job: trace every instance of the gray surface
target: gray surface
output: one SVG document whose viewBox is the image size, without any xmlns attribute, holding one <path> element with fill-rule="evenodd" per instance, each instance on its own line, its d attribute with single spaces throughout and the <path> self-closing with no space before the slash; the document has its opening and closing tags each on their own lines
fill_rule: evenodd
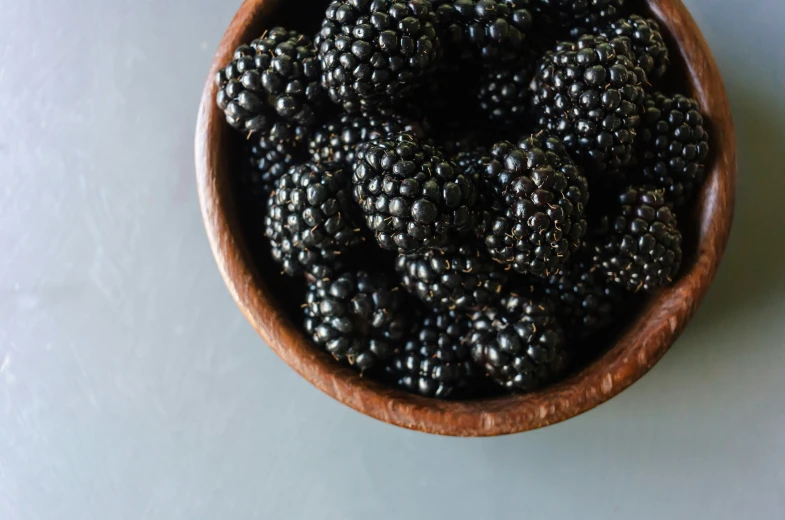
<svg viewBox="0 0 785 520">
<path fill-rule="evenodd" d="M 725 263 L 701 311 L 677 345 L 647 377 L 611 402 L 574 420 L 532 433 L 487 440 L 441 439 L 384 425 L 343 407 L 301 380 L 262 344 L 226 292 L 211 256 L 198 209 L 192 163 L 192 137 L 197 102 L 211 55 L 238 1 L 0 1 L 0 348 L 0 517 L 4 519 L 397 519 L 401 518 L 686 519 L 785 519 L 785 319 L 784 229 L 785 79 L 785 5 L 780 1 L 691 0 L 689 4 L 714 49 L 729 89 L 740 139 L 740 177 L 736 224 Z"/>
</svg>

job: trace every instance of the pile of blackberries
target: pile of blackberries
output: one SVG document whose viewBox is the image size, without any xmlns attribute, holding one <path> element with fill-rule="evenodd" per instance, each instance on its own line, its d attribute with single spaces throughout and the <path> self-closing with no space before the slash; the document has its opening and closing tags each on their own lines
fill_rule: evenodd
<svg viewBox="0 0 785 520">
<path fill-rule="evenodd" d="M 261 216 L 252 222 L 269 243 L 265 248 L 286 276 L 305 277 L 308 287 L 303 297 L 304 327 L 316 346 L 372 377 L 428 397 L 469 398 L 490 388 L 530 391 L 555 380 L 585 355 L 638 295 L 672 284 L 679 274 L 683 246 L 676 215 L 689 205 L 704 178 L 709 142 L 697 102 L 677 93 L 660 93 L 654 87 L 669 70 L 668 51 L 656 22 L 631 12 L 635 0 L 333 0 L 315 36 L 276 26 L 235 51 L 233 59 L 217 74 L 217 103 L 245 143 L 243 169 L 235 174 L 244 201 Z"/>
</svg>

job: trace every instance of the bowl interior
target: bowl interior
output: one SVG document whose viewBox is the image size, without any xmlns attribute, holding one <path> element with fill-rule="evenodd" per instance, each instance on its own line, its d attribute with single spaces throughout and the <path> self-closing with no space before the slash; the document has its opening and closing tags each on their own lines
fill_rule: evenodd
<svg viewBox="0 0 785 520">
<path fill-rule="evenodd" d="M 735 144 L 724 92 L 719 75 L 703 38 L 683 5 L 677 0 L 648 1 L 647 10 L 661 23 L 671 53 L 672 67 L 657 87 L 666 92 L 686 92 L 699 100 L 708 117 L 711 147 L 708 179 L 692 209 L 679 216 L 684 238 L 684 263 L 681 277 L 674 286 L 635 303 L 629 310 L 634 316 L 583 350 L 593 353 L 563 380 L 538 392 L 522 395 L 496 395 L 464 401 L 442 401 L 420 397 L 379 384 L 336 362 L 331 356 L 313 346 L 301 330 L 305 282 L 280 275 L 280 267 L 273 263 L 262 235 L 264 208 L 247 202 L 236 174 L 241 167 L 243 137 L 230 129 L 213 102 L 215 97 L 214 72 L 229 60 L 234 48 L 262 34 L 266 29 L 279 24 L 313 34 L 317 31 L 327 2 L 322 0 L 316 6 L 293 1 L 247 0 L 238 12 L 219 49 L 205 91 L 197 134 L 197 167 L 202 205 L 210 241 L 227 284 L 247 318 L 272 348 L 299 373 L 328 394 L 370 416 L 399 425 L 435 433 L 478 436 L 510 433 L 539 427 L 571 417 L 603 402 L 639 378 L 661 357 L 690 318 L 712 278 L 729 232 L 732 207 L 732 188 L 735 177 Z M 393 254 L 379 253 L 378 262 L 392 262 Z"/>
</svg>

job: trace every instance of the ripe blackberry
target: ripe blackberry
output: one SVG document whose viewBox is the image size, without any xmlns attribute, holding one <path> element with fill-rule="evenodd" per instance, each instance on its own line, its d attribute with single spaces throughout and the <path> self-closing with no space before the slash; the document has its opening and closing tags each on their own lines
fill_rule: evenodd
<svg viewBox="0 0 785 520">
<path fill-rule="evenodd" d="M 373 105 L 408 96 L 423 76 L 435 66 L 440 53 L 440 44 L 434 25 L 437 19 L 428 0 L 336 0 L 329 5 L 316 43 L 322 68 L 322 83 L 332 101 L 351 112 Z"/>
<path fill-rule="evenodd" d="M 532 27 L 532 15 L 528 8 L 529 0 L 436 0 L 434 3 L 440 31 L 451 46 L 470 53 L 484 64 L 510 63 L 519 59 L 520 53 L 525 47 L 525 40 Z"/>
<path fill-rule="evenodd" d="M 473 365 L 470 350 L 465 340 L 470 327 L 466 318 L 458 317 L 451 313 L 437 312 L 426 316 L 400 350 L 395 353 L 385 368 L 386 373 L 400 386 L 411 392 L 428 397 L 447 398 L 458 389 L 467 386 L 472 377 L 478 377 L 478 369 Z"/>
<path fill-rule="evenodd" d="M 273 259 L 281 264 L 285 273 L 293 276 L 305 271 L 317 277 L 323 276 L 336 266 L 339 255 L 360 241 L 360 235 L 351 223 L 347 213 L 350 209 L 351 200 L 348 190 L 346 174 L 335 165 L 306 163 L 292 168 L 277 180 L 274 191 L 269 195 L 265 225 L 265 235 L 270 241 Z"/>
<path fill-rule="evenodd" d="M 383 275 L 373 275 L 361 271 L 356 273 L 348 272 L 332 277 L 321 278 L 310 284 L 307 292 L 305 312 L 305 330 L 319 346 L 323 347 L 338 360 L 345 360 L 362 370 L 369 369 L 392 354 L 395 343 L 403 337 L 407 326 L 401 294 Z"/>
<path fill-rule="evenodd" d="M 603 24 L 620 16 L 624 11 L 625 0 L 532 0 L 534 10 L 540 17 L 549 21 L 552 30 L 557 30 L 561 27 L 569 28 L 569 33 L 572 38 L 576 38 L 590 31 L 590 28 Z"/>
<path fill-rule="evenodd" d="M 412 253 L 449 245 L 453 231 L 464 231 L 471 223 L 471 209 L 475 202 L 475 189 L 470 179 L 463 175 L 455 164 L 446 160 L 430 146 L 410 134 L 402 133 L 391 138 L 364 144 L 357 149 L 352 181 L 354 198 L 360 205 L 365 217 L 367 226 L 373 231 L 380 246 L 385 249 L 396 249 L 401 253 Z"/>
<path fill-rule="evenodd" d="M 569 23 L 570 31 L 570 38 L 575 39 L 582 35 L 592 32 L 592 28 L 602 26 L 624 14 L 625 10 L 624 8 L 625 0 L 592 0 L 586 11 L 573 17 Z"/>
<path fill-rule="evenodd" d="M 633 158 L 633 142 L 640 123 L 644 96 L 641 84 L 645 79 L 645 73 L 633 63 L 628 54 L 629 40 L 621 38 L 610 41 L 601 36 L 586 35 L 579 38 L 577 42 L 560 42 L 554 51 L 549 51 L 540 63 L 533 84 L 533 106 L 539 117 L 539 126 L 552 132 L 562 138 L 571 155 L 591 173 L 627 166 Z"/>
<path fill-rule="evenodd" d="M 561 141 L 553 136 L 543 135 L 523 138 L 517 147 L 506 141 L 498 142 L 493 148 L 490 161 L 486 164 L 483 172 L 485 185 L 490 187 L 497 195 L 490 228 L 486 230 L 485 245 L 494 260 L 513 267 L 517 272 L 545 276 L 558 272 L 577 248 L 586 232 L 587 225 L 584 213 L 588 198 L 587 181 L 565 150 Z"/>
<path fill-rule="evenodd" d="M 586 255 L 571 263 L 558 274 L 551 276 L 543 286 L 544 291 L 554 302 L 558 319 L 565 329 L 568 340 L 582 340 L 600 331 L 612 323 L 622 298 L 622 290 L 605 279 L 601 273 L 602 269 L 592 263 L 592 259 Z"/>
<path fill-rule="evenodd" d="M 666 204 L 663 191 L 650 186 L 634 186 L 628 188 L 621 193 L 618 199 L 619 204 L 614 213 L 609 217 L 607 229 L 595 239 L 595 263 L 603 276 L 630 291 L 649 290 L 670 285 L 677 276 L 682 257 L 681 243 L 682 237 L 678 229 L 676 218 Z"/>
<path fill-rule="evenodd" d="M 477 312 L 472 318 L 474 329 L 468 338 L 473 359 L 499 384 L 511 391 L 531 391 L 543 386 L 560 375 L 566 364 L 565 337 L 562 328 L 557 321 L 552 304 L 545 299 L 538 299 L 527 296 L 510 295 L 499 307 Z"/>
<path fill-rule="evenodd" d="M 302 127 L 281 121 L 277 121 L 269 131 L 255 133 L 247 142 L 248 155 L 250 168 L 246 179 L 248 187 L 252 194 L 266 196 L 273 190 L 276 180 L 286 173 L 289 169 L 300 161 L 304 154 L 302 143 L 304 137 Z"/>
<path fill-rule="evenodd" d="M 639 160 L 644 181 L 665 190 L 666 199 L 677 207 L 684 205 L 703 182 L 705 178 L 705 161 L 709 151 L 708 135 L 703 126 L 703 121 L 697 101 L 678 94 L 671 98 L 660 93 L 655 93 L 646 97 L 645 103 L 644 122 L 637 141 Z"/>
<path fill-rule="evenodd" d="M 409 255 L 400 255 L 396 262 L 396 269 L 401 276 L 402 286 L 431 307 L 447 310 L 479 309 L 493 304 L 500 300 L 508 275 L 503 267 L 487 258 L 484 253 L 469 245 L 465 244 L 441 250 L 431 250 L 424 253 Z"/>
<path fill-rule="evenodd" d="M 530 94 L 530 86 L 534 70 L 533 61 L 527 60 L 517 65 L 510 67 L 497 68 L 486 71 L 481 78 L 478 95 L 480 107 L 483 112 L 490 120 L 508 124 L 513 124 L 521 121 L 528 110 Z"/>
<path fill-rule="evenodd" d="M 365 113 L 361 114 L 343 114 L 339 117 L 328 122 L 314 132 L 308 144 L 309 152 L 315 162 L 329 161 L 338 163 L 346 167 L 350 172 L 354 163 L 356 147 L 362 143 L 371 142 L 390 137 L 395 134 L 409 130 L 416 130 L 415 124 L 399 116 L 391 115 L 387 116 L 374 113 Z"/>
<path fill-rule="evenodd" d="M 593 32 L 609 39 L 617 37 L 626 37 L 630 39 L 632 51 L 638 66 L 645 72 L 648 80 L 652 81 L 661 78 L 667 70 L 669 62 L 668 50 L 663 39 L 658 23 L 652 19 L 646 19 L 638 15 L 632 15 L 626 18 L 621 18 L 602 26 L 593 28 Z"/>
<path fill-rule="evenodd" d="M 216 98 L 217 105 L 223 110 L 230 125 L 242 131 L 264 131 L 270 128 L 279 117 L 294 123 L 307 126 L 313 123 L 315 118 L 314 111 L 322 95 L 320 83 L 321 68 L 311 39 L 301 33 L 276 26 L 250 44 L 238 47 L 231 62 L 215 76 L 219 88 Z"/>
</svg>

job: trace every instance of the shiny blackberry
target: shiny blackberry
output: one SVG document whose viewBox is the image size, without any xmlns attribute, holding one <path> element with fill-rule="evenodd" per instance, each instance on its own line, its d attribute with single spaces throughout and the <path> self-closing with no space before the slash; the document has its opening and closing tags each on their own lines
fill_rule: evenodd
<svg viewBox="0 0 785 520">
<path fill-rule="evenodd" d="M 586 11 L 581 14 L 576 14 L 566 23 L 568 24 L 570 37 L 574 39 L 582 35 L 592 32 L 593 28 L 604 25 L 611 21 L 616 19 L 625 13 L 625 4 L 626 0 L 591 0 Z"/>
<path fill-rule="evenodd" d="M 570 36 L 574 38 L 584 34 L 592 28 L 619 17 L 624 11 L 625 0 L 532 0 L 532 8 L 537 16 L 549 22 L 552 30 L 569 32 Z"/>
<path fill-rule="evenodd" d="M 345 166 L 350 172 L 354 163 L 356 147 L 361 144 L 391 137 L 395 134 L 409 130 L 415 130 L 416 124 L 396 115 L 384 115 L 371 112 L 360 114 L 344 114 L 327 122 L 314 132 L 308 143 L 308 148 L 313 160 L 317 162 L 335 162 Z"/>
<path fill-rule="evenodd" d="M 401 277 L 401 285 L 429 306 L 446 310 L 454 310 L 479 309 L 496 303 L 501 299 L 508 276 L 504 268 L 491 260 L 483 252 L 468 244 L 464 244 L 442 250 L 434 250 L 412 255 L 400 255 L 396 262 L 396 269 Z"/>
<path fill-rule="evenodd" d="M 617 206 L 607 221 L 607 229 L 603 230 L 593 239 L 595 259 L 593 260 L 601 275 L 628 290 L 635 292 L 642 290 L 647 291 L 670 285 L 676 279 L 682 259 L 682 236 L 678 228 L 676 218 L 667 205 L 663 191 L 650 186 L 631 186 L 619 194 Z"/>
<path fill-rule="evenodd" d="M 312 41 L 302 33 L 275 26 L 250 44 L 238 47 L 231 62 L 216 74 L 216 82 L 219 88 L 216 98 L 217 105 L 223 110 L 230 125 L 242 131 L 266 131 L 280 118 L 301 125 L 311 125 L 315 118 L 315 110 L 323 94 L 320 84 L 321 69 Z"/>
<path fill-rule="evenodd" d="M 667 70 L 669 63 L 669 56 L 667 47 L 663 39 L 658 23 L 652 19 L 646 19 L 638 15 L 632 15 L 627 18 L 621 18 L 601 26 L 593 28 L 592 32 L 610 39 L 617 37 L 626 37 L 630 39 L 632 50 L 637 64 L 646 74 L 648 80 L 653 81 L 662 77 Z"/>
<path fill-rule="evenodd" d="M 599 332 L 611 324 L 615 316 L 620 310 L 619 306 L 622 300 L 622 289 L 608 281 L 602 274 L 601 268 L 594 264 L 590 255 L 582 255 L 579 259 L 571 263 L 558 274 L 551 276 L 542 287 L 545 293 L 555 302 L 556 314 L 565 331 L 568 340 L 581 340 Z"/>
<path fill-rule="evenodd" d="M 354 198 L 359 204 L 365 216 L 366 223 L 382 248 L 397 250 L 401 253 L 412 253 L 449 245 L 455 232 L 465 231 L 471 223 L 471 213 L 476 197 L 474 185 L 452 162 L 446 160 L 431 146 L 410 134 L 402 133 L 391 138 L 364 144 L 357 149 L 352 181 Z"/>
<path fill-rule="evenodd" d="M 268 131 L 256 133 L 250 137 L 246 144 L 249 162 L 248 174 L 245 179 L 246 185 L 253 194 L 266 196 L 273 190 L 276 180 L 282 176 L 293 166 L 301 162 L 304 158 L 304 143 L 305 135 L 303 128 L 283 121 L 278 121 Z"/>
<path fill-rule="evenodd" d="M 313 339 L 316 344 L 324 348 L 338 360 L 344 360 L 362 370 L 371 368 L 391 355 L 396 344 L 404 335 L 407 329 L 407 321 L 400 292 L 382 275 L 374 275 L 361 271 L 356 273 L 348 272 L 314 281 L 308 287 L 305 309 L 305 330 Z"/>
<path fill-rule="evenodd" d="M 473 360 L 499 384 L 510 391 L 533 391 L 551 382 L 563 372 L 567 361 L 564 332 L 557 320 L 552 304 L 546 299 L 512 295 L 499 306 L 475 313 L 472 319 L 473 329 L 468 338 Z"/>
<path fill-rule="evenodd" d="M 633 159 L 633 143 L 640 124 L 644 94 L 641 84 L 646 80 L 645 74 L 631 59 L 629 54 L 629 40 L 625 38 L 609 40 L 601 36 L 586 35 L 573 42 L 560 42 L 553 51 L 549 51 L 540 63 L 533 84 L 533 106 L 539 120 L 539 125 L 562 138 L 570 154 L 591 174 L 624 167 Z"/>
<path fill-rule="evenodd" d="M 532 14 L 528 8 L 529 0 L 438 0 L 434 2 L 440 31 L 449 45 L 463 51 L 468 51 L 470 55 L 487 65 L 516 62 L 526 45 L 525 40 L 533 24 Z"/>
<path fill-rule="evenodd" d="M 490 120 L 508 124 L 520 122 L 528 111 L 530 96 L 530 87 L 534 70 L 534 60 L 527 60 L 514 66 L 492 69 L 484 73 L 480 81 L 480 86 L 478 94 L 479 104 L 482 111 Z"/>
<path fill-rule="evenodd" d="M 585 210 L 588 199 L 587 181 L 566 151 L 561 141 L 555 137 L 545 134 L 523 138 L 516 147 L 505 140 L 496 144 L 491 151 L 491 158 L 482 171 L 484 186 L 496 194 L 489 229 L 485 230 L 485 246 L 493 259 L 521 273 L 544 276 L 558 272 L 580 245 L 587 228 Z"/>
<path fill-rule="evenodd" d="M 388 103 L 392 100 L 409 96 L 421 80 L 435 65 L 440 54 L 440 44 L 434 25 L 437 18 L 428 0 L 336 0 L 330 4 L 316 41 L 322 69 L 322 83 L 332 101 L 342 106 L 348 111 L 357 111 L 364 107 Z"/>
<path fill-rule="evenodd" d="M 646 97 L 644 113 L 644 122 L 637 141 L 638 154 L 643 180 L 665 190 L 666 200 L 677 207 L 683 206 L 694 194 L 703 182 L 706 174 L 706 164 L 709 148 L 708 137 L 698 103 L 694 100 L 678 94 L 670 97 L 660 93 L 655 93 Z"/>
<path fill-rule="evenodd" d="M 265 223 L 265 235 L 270 242 L 273 259 L 282 266 L 285 273 L 294 276 L 304 271 L 320 277 L 339 266 L 340 255 L 350 247 L 360 242 L 360 233 L 350 222 L 349 213 L 351 206 L 346 174 L 334 164 L 320 164 L 307 163 L 292 168 L 277 180 L 274 191 L 269 195 Z"/>
<path fill-rule="evenodd" d="M 470 350 L 465 340 L 470 328 L 467 318 L 450 313 L 437 312 L 427 315 L 415 328 L 414 332 L 406 341 L 402 348 L 396 352 L 385 367 L 386 375 L 407 391 L 428 397 L 445 398 L 453 394 L 456 390 L 467 387 L 473 377 L 477 377 L 479 370 L 472 362 Z"/>
</svg>

